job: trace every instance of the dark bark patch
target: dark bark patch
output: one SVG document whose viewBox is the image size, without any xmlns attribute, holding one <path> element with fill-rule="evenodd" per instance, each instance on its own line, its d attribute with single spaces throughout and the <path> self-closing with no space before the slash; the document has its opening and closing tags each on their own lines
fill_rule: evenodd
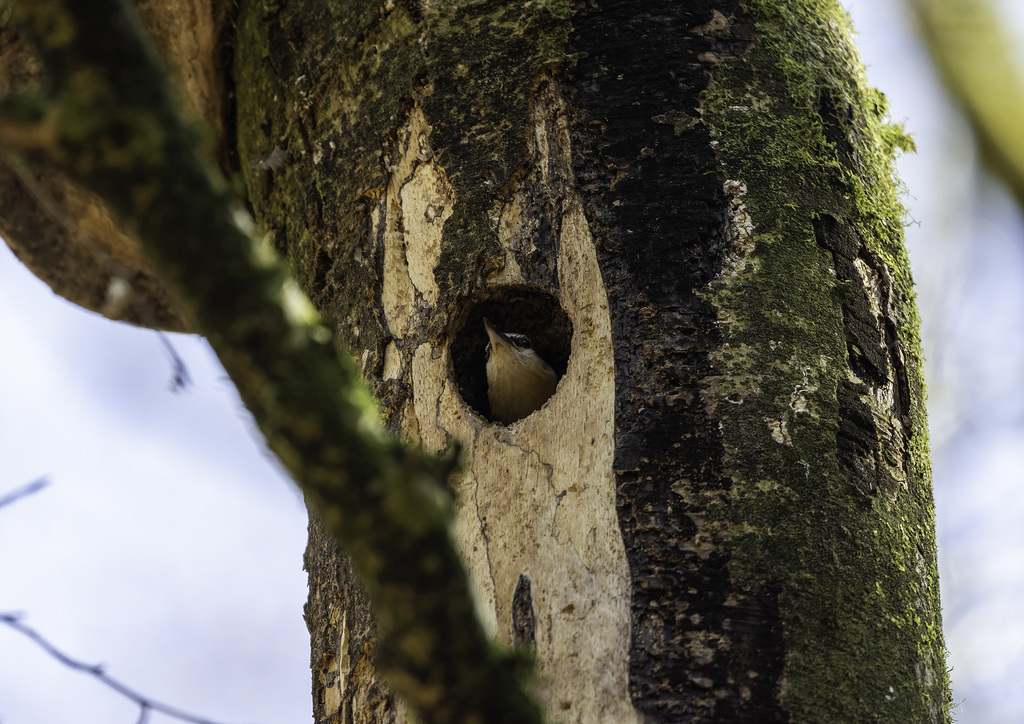
<svg viewBox="0 0 1024 724">
<path fill-rule="evenodd" d="M 907 478 L 907 450 L 910 433 L 910 387 L 890 308 L 892 284 L 884 262 L 864 245 L 854 229 L 831 216 L 823 216 L 814 223 L 817 243 L 831 253 L 838 283 L 844 287 L 843 310 L 849 368 L 853 375 L 839 379 L 837 394 L 840 410 L 840 424 L 837 436 L 837 454 L 844 476 L 865 493 L 880 491 L 893 497 Z M 898 460 L 888 459 L 885 450 L 898 450 Z M 890 406 L 879 409 L 878 400 L 891 398 Z M 892 395 L 876 394 L 880 390 L 890 390 Z M 887 419 L 895 420 L 896 424 L 886 424 Z"/>
<path fill-rule="evenodd" d="M 312 266 L 313 272 L 313 279 L 309 288 L 318 292 L 318 308 L 325 306 L 324 302 L 334 296 L 334 280 L 330 275 L 333 265 L 333 260 L 326 250 L 321 248 L 316 251 L 314 262 Z"/>
<path fill-rule="evenodd" d="M 535 614 L 532 601 L 531 578 L 524 574 L 519 577 L 512 599 L 512 636 L 514 645 L 527 645 L 534 648 L 536 644 L 536 627 Z"/>
<path fill-rule="evenodd" d="M 723 342 L 716 310 L 701 293 L 728 266 L 740 266 L 749 249 L 725 237 L 730 211 L 708 127 L 684 119 L 699 117 L 700 98 L 721 60 L 749 48 L 750 26 L 737 20 L 739 9 L 720 2 L 656 2 L 642 6 L 577 4 L 571 47 L 581 58 L 569 72 L 567 97 L 577 116 L 572 125 L 575 173 L 596 244 L 609 302 L 615 360 L 615 466 L 618 514 L 631 575 L 630 695 L 636 708 L 652 721 L 785 721 L 776 688 L 782 673 L 782 631 L 775 589 L 737 591 L 731 576 L 726 532 L 709 524 L 708 508 L 725 502 L 732 481 L 721 471 L 724 453 L 718 420 L 712 418 L 701 394 L 704 381 L 718 373 L 711 357 Z"/>
<path fill-rule="evenodd" d="M 817 111 L 823 122 L 823 132 L 826 139 L 835 148 L 838 160 L 845 167 L 851 166 L 853 158 L 853 146 L 848 135 L 848 130 L 854 126 L 853 117 L 853 108 L 849 103 L 841 100 L 837 101 L 833 94 L 824 88 L 819 95 L 817 106 Z"/>
</svg>

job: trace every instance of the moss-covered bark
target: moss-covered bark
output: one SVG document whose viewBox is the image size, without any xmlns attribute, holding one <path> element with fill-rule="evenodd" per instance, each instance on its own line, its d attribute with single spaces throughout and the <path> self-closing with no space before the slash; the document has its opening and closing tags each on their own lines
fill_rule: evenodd
<svg viewBox="0 0 1024 724">
<path fill-rule="evenodd" d="M 759 37 L 744 57 L 724 64 L 704 98 L 702 117 L 720 142 L 718 152 L 726 177 L 746 185 L 742 200 L 753 226 L 754 247 L 742 267 L 724 272 L 711 285 L 706 297 L 728 315 L 716 361 L 721 370 L 757 371 L 756 388 L 737 389 L 728 382 L 710 386 L 706 399 L 719 407 L 732 487 L 727 505 L 711 512 L 729 531 L 733 579 L 741 590 L 754 590 L 767 579 L 779 588 L 778 608 L 786 638 L 785 668 L 780 684 L 787 709 L 805 721 L 826 719 L 839 710 L 847 720 L 941 721 L 947 718 L 948 690 L 941 625 L 918 319 L 902 231 L 904 215 L 892 174 L 891 153 L 910 142 L 888 119 L 884 96 L 869 88 L 851 41 L 848 19 L 836 2 L 752 1 L 746 4 Z"/>
<path fill-rule="evenodd" d="M 254 213 L 371 383 L 390 427 L 439 450 L 457 433 L 469 444 L 467 471 L 458 478 L 462 556 L 491 576 L 476 585 L 498 632 L 537 647 L 570 630 L 584 650 L 591 621 L 624 612 L 604 627 L 630 631 L 608 657 L 629 671 L 606 686 L 618 720 L 681 721 L 947 721 L 948 691 L 941 631 L 918 327 L 891 157 L 910 140 L 885 119 L 885 99 L 866 86 L 842 10 L 834 0 L 658 0 L 642 4 L 565 3 L 240 1 L 234 38 L 238 157 Z M 459 617 L 471 618 L 467 603 L 421 566 L 385 568 L 388 554 L 454 569 L 453 557 L 423 558 L 423 540 L 439 541 L 444 495 L 426 481 L 438 472 L 388 439 L 372 436 L 349 449 L 333 408 L 354 428 L 364 428 L 367 400 L 323 394 L 356 367 L 302 354 L 326 344 L 313 316 L 291 317 L 265 300 L 289 301 L 282 268 L 242 242 L 217 184 L 185 215 L 187 192 L 210 181 L 189 155 L 187 136 L 165 139 L 156 125 L 125 112 L 95 146 L 86 120 L 108 91 L 89 74 L 63 87 L 67 129 L 41 124 L 26 139 L 114 198 L 140 237 L 160 240 L 154 258 L 214 343 L 275 448 L 325 512 L 313 525 L 307 559 L 317 721 L 389 721 L 403 714 L 371 668 L 380 652 L 407 658 L 397 680 L 421 707 L 450 714 L 443 683 L 494 706 L 474 668 L 479 659 L 506 666 L 477 639 L 463 647 Z M 489 425 L 483 416 L 481 315 L 519 317 L 565 377 L 546 409 L 514 427 Z M 565 578 L 585 605 L 562 605 L 536 561 L 560 557 L 598 583 L 622 580 L 624 592 Z M 327 530 L 345 539 L 372 598 L 383 602 L 384 630 L 401 621 L 404 637 L 382 644 L 350 561 L 338 558 Z M 35 28 L 60 78 L 89 66 L 59 57 L 70 27 L 62 19 Z M 605 701 L 581 703 L 548 681 L 553 716 L 589 722 Z M 361 511 L 367 496 L 413 534 L 384 526 Z M 614 485 L 618 531 L 601 513 L 603 481 Z M 567 460 L 590 466 L 585 479 L 559 489 Z M 138 103 L 153 99 L 128 66 L 122 80 Z M 522 576 L 497 567 L 498 549 L 510 552 Z M 459 648 L 469 670 L 434 656 Z M 629 571 L 613 568 L 621 533 Z M 418 471 L 408 497 L 397 492 L 409 471 Z M 336 480 L 379 482 L 349 489 Z M 520 505 L 530 495 L 550 508 Z M 451 597 L 463 608 L 441 615 Z"/>
<path fill-rule="evenodd" d="M 381 273 L 367 257 L 381 251 L 366 234 L 367 217 L 385 191 L 388 173 L 396 162 L 398 138 L 413 106 L 421 108 L 430 133 L 423 138 L 422 160 L 438 159 L 458 201 L 446 225 L 441 269 L 436 271 L 441 296 L 428 326 L 434 338 L 443 335 L 458 297 L 473 291 L 501 253 L 486 212 L 504 194 L 527 158 L 525 133 L 532 94 L 541 70 L 562 62 L 567 10 L 561 3 L 439 3 L 333 2 L 282 6 L 243 1 L 238 20 L 237 57 L 239 148 L 250 196 L 262 224 L 274 230 L 280 248 L 287 253 L 303 286 L 313 290 L 353 347 L 370 350 L 369 374 L 382 362 L 384 335 L 372 295 Z"/>
<path fill-rule="evenodd" d="M 570 73 L 581 113 L 578 171 L 589 196 L 616 326 L 619 511 L 633 570 L 633 691 L 638 707 L 656 717 L 708 721 L 944 720 L 948 715 L 916 315 L 901 230 L 902 215 L 890 166 L 892 152 L 906 137 L 884 121 L 884 99 L 866 87 L 841 9 L 832 2 L 718 2 L 636 9 L 580 9 L 572 49 L 586 55 Z M 651 450 L 678 449 L 671 458 L 656 459 Z"/>
<path fill-rule="evenodd" d="M 6 152 L 0 158 L 0 234 L 22 262 L 62 297 L 110 318 L 155 329 L 185 332 L 187 325 L 135 240 L 121 230 L 103 201 L 63 173 L 59 165 L 36 162 L 29 166 Z M 230 164 L 231 146 L 224 131 L 232 101 L 226 90 L 227 75 L 220 59 L 226 39 L 230 4 L 208 0 L 185 0 L 178 2 L 135 0 L 143 27 L 161 55 L 186 116 L 203 119 L 213 132 L 203 133 L 204 149 L 226 169 Z M 42 67 L 28 40 L 22 37 L 7 5 L 0 15 L 0 93 L 38 92 L 43 84 Z"/>
<path fill-rule="evenodd" d="M 106 201 L 138 241 L 198 330 L 206 335 L 273 450 L 291 474 L 331 535 L 348 550 L 381 622 L 377 661 L 412 707 L 428 721 L 539 721 L 539 710 L 517 683 L 524 670 L 518 659 L 491 646 L 476 617 L 465 571 L 449 538 L 450 498 L 444 487 L 456 460 L 430 457 L 381 430 L 375 406 L 354 362 L 336 348 L 332 335 L 228 189 L 199 154 L 196 133 L 181 120 L 164 75 L 126 7 L 117 0 L 36 0 L 17 5 L 18 19 L 42 58 L 49 80 L 45 94 L 7 98 L 0 139 L 23 155 L 27 164 L 46 158 Z"/>
<path fill-rule="evenodd" d="M 571 49 L 584 56 L 569 74 L 581 113 L 576 152 L 597 233 L 616 326 L 616 428 L 621 522 L 634 575 L 632 676 L 637 707 L 661 720 L 718 721 L 946 721 L 948 692 L 941 631 L 918 324 L 902 233 L 903 215 L 891 169 L 892 152 L 909 142 L 901 130 L 885 122 L 885 99 L 866 86 L 843 10 L 834 1 L 648 4 L 637 9 L 580 8 Z M 661 460 L 652 452 L 678 450 Z"/>
<path fill-rule="evenodd" d="M 408 378 L 388 379 L 383 364 L 389 348 L 405 360 L 419 343 L 446 344 L 507 253 L 495 242 L 502 208 L 529 184 L 526 106 L 546 69 L 568 101 L 574 171 L 608 290 L 616 365 L 615 461 L 620 519 L 632 572 L 631 691 L 636 708 L 657 720 L 944 720 L 948 695 L 940 623 L 918 332 L 891 157 L 910 140 L 885 119 L 885 99 L 866 86 L 843 12 L 835 2 L 717 2 L 575 7 L 567 37 L 562 12 L 537 4 L 511 9 L 501 4 L 346 6 L 348 14 L 297 7 L 249 16 L 264 74 L 246 84 L 259 95 L 239 98 L 253 112 L 247 158 L 269 158 L 275 147 L 289 152 L 289 165 L 249 172 L 250 185 L 269 226 L 297 229 L 279 240 L 361 357 L 397 425 L 413 393 Z M 387 262 L 378 219 L 403 212 L 387 205 L 400 139 L 415 106 L 424 116 L 421 160 L 442 169 L 456 199 L 433 274 L 440 296 L 413 314 L 411 337 L 392 328 L 378 306 Z M 539 212 L 529 252 L 514 254 L 523 275 L 556 294 L 557 222 Z M 312 30 L 325 12 L 341 33 Z"/>
<path fill-rule="evenodd" d="M 535 87 L 543 71 L 563 61 L 567 10 L 561 3 L 413 3 L 340 2 L 277 5 L 243 1 L 238 17 L 236 76 L 239 154 L 256 217 L 287 255 L 305 289 L 334 322 L 336 333 L 349 346 L 381 401 L 388 424 L 416 439 L 415 423 L 411 421 L 413 355 L 426 344 L 447 345 L 465 320 L 466 302 L 483 289 L 486 277 L 505 263 L 494 218 L 530 159 L 527 131 Z M 318 721 L 372 714 L 382 722 L 392 715 L 392 701 L 375 679 L 371 665 L 378 641 L 362 594 L 327 547 L 311 545 L 307 560 L 312 589 L 307 614 L 313 636 L 314 698 Z M 441 257 L 424 285 L 394 287 L 386 277 L 397 267 L 415 265 L 412 211 L 399 205 L 414 184 L 416 169 L 442 168 L 438 183 L 447 188 L 446 201 L 427 206 L 426 213 L 444 223 Z M 546 234 L 542 239 L 550 252 L 554 241 Z M 527 281 L 540 281 L 530 267 Z"/>
</svg>

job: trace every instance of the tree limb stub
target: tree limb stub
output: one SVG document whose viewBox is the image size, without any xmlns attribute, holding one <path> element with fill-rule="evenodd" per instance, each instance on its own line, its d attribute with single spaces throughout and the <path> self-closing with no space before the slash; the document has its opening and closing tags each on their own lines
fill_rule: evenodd
<svg viewBox="0 0 1024 724">
<path fill-rule="evenodd" d="M 196 134 L 181 121 L 164 73 L 139 34 L 136 20 L 119 0 L 24 0 L 15 4 L 17 17 L 46 64 L 50 84 L 40 134 L 10 116 L 0 121 L 0 142 L 29 161 L 39 153 L 109 203 L 125 229 L 135 236 L 194 324 L 209 339 L 267 439 L 328 527 L 350 554 L 377 611 L 381 629 L 380 663 L 392 684 L 427 721 L 529 722 L 540 720 L 539 708 L 521 692 L 516 662 L 490 645 L 477 621 L 465 573 L 447 532 L 451 504 L 443 486 L 454 464 L 405 447 L 381 431 L 374 404 L 355 364 L 335 347 L 330 333 L 227 188 L 196 152 Z"/>
</svg>

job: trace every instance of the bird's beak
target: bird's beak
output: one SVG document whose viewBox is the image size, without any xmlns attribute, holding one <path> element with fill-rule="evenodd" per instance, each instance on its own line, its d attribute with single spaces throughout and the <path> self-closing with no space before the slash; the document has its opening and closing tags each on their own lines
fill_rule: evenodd
<svg viewBox="0 0 1024 724">
<path fill-rule="evenodd" d="M 492 346 L 500 346 L 513 347 L 512 343 L 499 331 L 491 324 L 487 318 L 482 319 L 487 333 Z"/>
</svg>

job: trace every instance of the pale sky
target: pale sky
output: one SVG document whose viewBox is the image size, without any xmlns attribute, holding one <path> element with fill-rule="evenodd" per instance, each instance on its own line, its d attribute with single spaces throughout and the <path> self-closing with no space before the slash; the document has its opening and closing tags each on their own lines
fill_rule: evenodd
<svg viewBox="0 0 1024 724">
<path fill-rule="evenodd" d="M 302 617 L 306 578 L 301 570 L 306 516 L 298 492 L 260 449 L 245 410 L 204 341 L 193 337 L 173 337 L 194 380 L 191 390 L 170 392 L 171 366 L 156 335 L 111 322 L 63 302 L 19 266 L 5 246 L 0 253 L 0 336 L 5 351 L 0 362 L 0 437 L 3 441 L 0 487 L 4 491 L 45 474 L 52 480 L 48 488 L 0 511 L 0 610 L 26 612 L 26 621 L 69 654 L 91 663 L 105 663 L 109 674 L 149 696 L 222 722 L 283 723 L 309 721 L 308 645 Z M 68 672 L 12 632 L 0 627 L 0 719 L 6 724 L 134 723 L 133 706 L 84 675 Z"/>
<path fill-rule="evenodd" d="M 0 251 L 0 440 L 0 494 L 47 474 L 49 488 L 0 512 L 0 612 L 24 611 L 25 621 L 73 657 L 106 665 L 107 672 L 145 695 L 224 724 L 287 724 L 310 721 L 308 641 L 301 615 L 306 592 L 302 561 L 306 519 L 299 494 L 267 457 L 237 396 L 205 344 L 194 337 L 171 336 L 194 381 L 190 390 L 170 392 L 171 364 L 155 334 L 105 320 L 62 301 L 31 275 L 2 247 Z M 918 153 L 899 160 L 914 224 L 906 230 L 924 319 L 945 625 L 959 721 L 976 724 L 1024 721 L 1024 482 L 1024 231 L 1019 213 L 996 186 L 981 179 L 964 126 L 943 98 L 898 4 L 888 0 L 851 0 L 844 4 L 853 15 L 870 82 L 888 95 L 894 114 L 916 138 Z M 89 677 L 68 671 L 13 632 L 0 626 L 0 720 L 5 724 L 131 724 L 138 709 Z"/>
</svg>

